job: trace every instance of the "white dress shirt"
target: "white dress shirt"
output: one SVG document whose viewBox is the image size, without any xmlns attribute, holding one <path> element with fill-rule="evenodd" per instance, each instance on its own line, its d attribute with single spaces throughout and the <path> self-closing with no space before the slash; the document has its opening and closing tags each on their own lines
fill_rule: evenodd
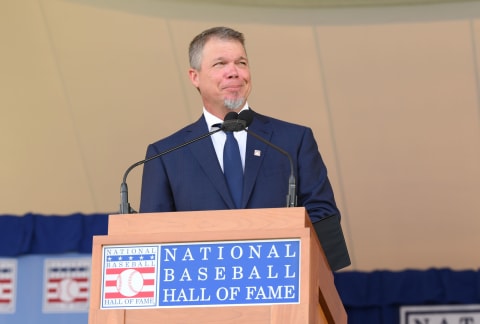
<svg viewBox="0 0 480 324">
<path fill-rule="evenodd" d="M 210 136 L 220 165 L 223 172 L 223 154 L 224 146 L 226 139 L 226 134 L 221 131 Z M 245 155 L 246 149 L 247 133 L 244 131 L 238 131 L 233 133 L 238 143 L 241 157 L 242 161 L 242 166 L 245 170 Z M 218 129 L 212 125 L 223 123 L 223 120 L 213 115 L 203 108 L 203 112 L 209 131 L 212 131 Z M 249 109 L 247 102 L 241 110 Z"/>
</svg>

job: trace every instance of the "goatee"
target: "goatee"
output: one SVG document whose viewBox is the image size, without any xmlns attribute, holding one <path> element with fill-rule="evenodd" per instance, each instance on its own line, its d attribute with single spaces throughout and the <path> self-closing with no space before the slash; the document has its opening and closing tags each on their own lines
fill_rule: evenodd
<svg viewBox="0 0 480 324">
<path fill-rule="evenodd" d="M 244 103 L 244 98 L 237 98 L 235 99 L 224 99 L 224 106 L 229 109 L 231 110 L 235 110 L 241 107 Z"/>
</svg>

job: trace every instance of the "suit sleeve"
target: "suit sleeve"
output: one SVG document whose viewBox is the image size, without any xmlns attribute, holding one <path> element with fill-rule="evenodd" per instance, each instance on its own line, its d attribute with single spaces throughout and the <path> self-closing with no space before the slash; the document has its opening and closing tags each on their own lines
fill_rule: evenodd
<svg viewBox="0 0 480 324">
<path fill-rule="evenodd" d="M 312 130 L 306 127 L 297 153 L 297 183 L 298 205 L 306 208 L 310 216 L 312 224 L 327 216 L 338 215 L 340 218 L 340 213 L 336 205 L 333 190 L 327 175 L 327 170 L 325 165 L 319 152 L 317 144 L 314 138 Z"/>
</svg>

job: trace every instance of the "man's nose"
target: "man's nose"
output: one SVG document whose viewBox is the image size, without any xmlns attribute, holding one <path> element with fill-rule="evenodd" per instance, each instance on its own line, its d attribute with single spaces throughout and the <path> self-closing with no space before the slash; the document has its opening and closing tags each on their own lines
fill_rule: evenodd
<svg viewBox="0 0 480 324">
<path fill-rule="evenodd" d="M 238 76 L 238 71 L 237 67 L 233 64 L 229 64 L 227 70 L 227 77 L 230 78 L 237 78 Z"/>
</svg>

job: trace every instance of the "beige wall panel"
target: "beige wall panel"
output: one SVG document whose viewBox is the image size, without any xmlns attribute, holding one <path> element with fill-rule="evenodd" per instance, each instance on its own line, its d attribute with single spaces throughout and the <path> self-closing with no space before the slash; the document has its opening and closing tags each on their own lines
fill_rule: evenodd
<svg viewBox="0 0 480 324">
<path fill-rule="evenodd" d="M 129 165 L 144 157 L 147 144 L 167 135 L 186 123 L 190 117 L 184 98 L 176 56 L 172 48 L 172 40 L 165 19 L 128 13 L 123 11 L 111 10 L 69 2 L 50 1 L 46 3 L 46 10 L 54 44 L 65 85 L 72 107 L 74 123 L 79 136 L 79 148 L 82 152 L 95 202 L 95 210 L 113 212 L 118 209 L 119 197 L 119 188 L 123 174 Z M 128 181 L 131 191 L 131 203 L 137 209 L 139 204 L 141 168 L 136 168 Z"/>
<path fill-rule="evenodd" d="M 68 99 L 65 95 L 52 50 L 48 32 L 38 1 L 3 1 L 0 5 L 0 75 L 0 103 L 2 118 L 0 131 L 1 165 L 0 180 L 1 186 L 0 193 L 2 203 L 1 212 L 22 215 L 27 212 L 52 213 L 70 213 L 74 211 L 94 211 L 91 196 L 81 153 L 78 149 L 77 135 L 73 128 L 71 112 L 68 106 Z"/>
<path fill-rule="evenodd" d="M 355 252 L 356 268 L 361 269 L 383 268 L 398 269 L 409 267 L 449 266 L 456 268 L 471 268 L 479 265 L 473 246 L 480 245 L 480 240 L 476 230 L 480 227 L 478 216 L 480 205 L 478 197 L 480 154 L 476 85 L 469 25 L 467 21 L 440 22 L 318 28 L 322 45 L 327 84 L 338 146 L 340 168 L 343 176 Z"/>
<path fill-rule="evenodd" d="M 249 25 L 243 29 L 247 37 L 247 44 L 252 68 L 254 89 L 251 96 L 250 103 L 258 112 L 266 114 L 282 119 L 311 127 L 314 132 L 326 163 L 334 178 L 335 165 L 328 111 L 326 105 L 320 62 L 318 62 L 318 51 L 314 27 L 306 26 L 284 25 Z"/>
</svg>

